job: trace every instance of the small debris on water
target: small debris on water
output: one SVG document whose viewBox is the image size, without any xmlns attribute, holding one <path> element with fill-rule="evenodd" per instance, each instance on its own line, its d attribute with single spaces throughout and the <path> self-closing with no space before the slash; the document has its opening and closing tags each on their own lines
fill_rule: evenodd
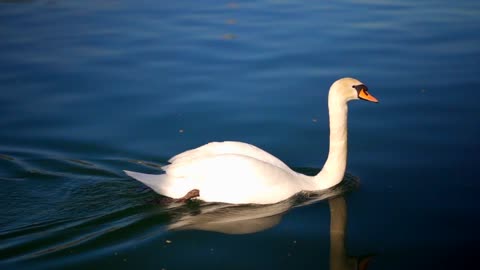
<svg viewBox="0 0 480 270">
<path fill-rule="evenodd" d="M 185 130 L 181 129 L 180 128 L 179 133 L 183 133 L 184 131 Z"/>
<path fill-rule="evenodd" d="M 166 240 L 165 243 L 170 244 L 173 242 L 170 240 Z"/>
<path fill-rule="evenodd" d="M 237 37 L 233 34 L 231 33 L 227 33 L 222 35 L 222 39 L 227 40 L 232 40 L 236 38 Z"/>
</svg>

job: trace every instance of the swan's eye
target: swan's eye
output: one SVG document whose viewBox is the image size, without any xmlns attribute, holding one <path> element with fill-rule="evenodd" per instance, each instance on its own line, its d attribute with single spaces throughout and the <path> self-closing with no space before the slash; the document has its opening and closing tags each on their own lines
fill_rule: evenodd
<svg viewBox="0 0 480 270">
<path fill-rule="evenodd" d="M 351 87 L 354 88 L 358 91 L 356 92 L 360 92 L 361 90 L 365 90 L 363 91 L 368 92 L 368 87 L 362 84 L 358 85 L 355 85 Z"/>
</svg>

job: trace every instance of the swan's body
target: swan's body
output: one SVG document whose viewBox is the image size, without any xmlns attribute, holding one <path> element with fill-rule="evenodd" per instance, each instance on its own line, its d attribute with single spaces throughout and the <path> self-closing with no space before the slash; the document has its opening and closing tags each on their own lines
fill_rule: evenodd
<svg viewBox="0 0 480 270">
<path fill-rule="evenodd" d="M 158 193 L 173 198 L 180 198 L 193 189 L 198 189 L 200 193 L 199 199 L 206 201 L 221 202 L 239 204 L 246 203 L 267 204 L 282 201 L 303 190 L 320 190 L 329 188 L 339 183 L 343 178 L 346 169 L 347 149 L 347 101 L 360 98 L 376 102 L 375 98 L 369 95 L 365 86 L 357 80 L 350 78 L 337 80 L 330 88 L 328 101 L 330 121 L 330 146 L 328 158 L 322 170 L 315 176 L 308 176 L 295 172 L 276 157 L 252 145 L 240 142 L 214 142 L 179 154 L 170 159 L 171 164 L 163 167 L 165 173 L 160 175 L 153 175 L 124 171 L 130 176 L 142 182 Z"/>
</svg>

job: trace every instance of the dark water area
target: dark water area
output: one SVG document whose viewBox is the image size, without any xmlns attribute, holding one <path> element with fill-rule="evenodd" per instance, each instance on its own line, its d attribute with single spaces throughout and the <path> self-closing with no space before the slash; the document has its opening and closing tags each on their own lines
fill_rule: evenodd
<svg viewBox="0 0 480 270">
<path fill-rule="evenodd" d="M 375 254 L 367 269 L 465 269 L 477 261 L 480 191 L 476 167 L 479 163 L 480 107 L 476 102 L 480 80 L 480 3 L 475 1 L 401 1 L 397 0 L 299 1 L 46 1 L 0 1 L 0 269 L 129 269 L 135 267 L 159 269 L 355 269 L 354 262 L 363 256 Z M 158 174 L 171 156 L 211 141 L 237 140 L 254 144 L 273 154 L 299 172 L 312 174 L 321 169 L 328 153 L 327 90 L 336 79 L 348 76 L 360 79 L 381 102 L 377 104 L 357 101 L 349 103 L 349 142 L 348 171 L 352 176 L 334 189 L 316 194 L 299 194 L 286 201 L 266 206 L 233 206 L 195 201 L 184 204 L 162 205 L 154 203 L 161 197 L 121 172 L 125 169 Z"/>
</svg>

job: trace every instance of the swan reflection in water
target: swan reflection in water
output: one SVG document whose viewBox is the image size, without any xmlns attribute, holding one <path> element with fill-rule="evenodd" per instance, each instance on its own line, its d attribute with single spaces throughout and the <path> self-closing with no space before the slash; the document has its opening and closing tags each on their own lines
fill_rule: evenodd
<svg viewBox="0 0 480 270">
<path fill-rule="evenodd" d="M 177 221 L 169 225 L 168 230 L 197 230 L 210 231 L 231 234 L 244 234 L 253 233 L 265 230 L 276 225 L 280 222 L 282 217 L 289 209 L 313 203 L 322 200 L 328 200 L 330 212 L 330 270 L 362 270 L 367 269 L 368 262 L 373 256 L 356 257 L 348 256 L 345 244 L 346 243 L 347 207 L 346 202 L 342 194 L 353 189 L 358 185 L 358 181 L 351 176 L 347 176 L 344 182 L 340 185 L 327 191 L 316 193 L 317 192 L 300 193 L 289 199 L 276 204 L 266 205 L 241 205 L 209 204 L 203 205 L 196 213 L 180 217 Z"/>
</svg>

